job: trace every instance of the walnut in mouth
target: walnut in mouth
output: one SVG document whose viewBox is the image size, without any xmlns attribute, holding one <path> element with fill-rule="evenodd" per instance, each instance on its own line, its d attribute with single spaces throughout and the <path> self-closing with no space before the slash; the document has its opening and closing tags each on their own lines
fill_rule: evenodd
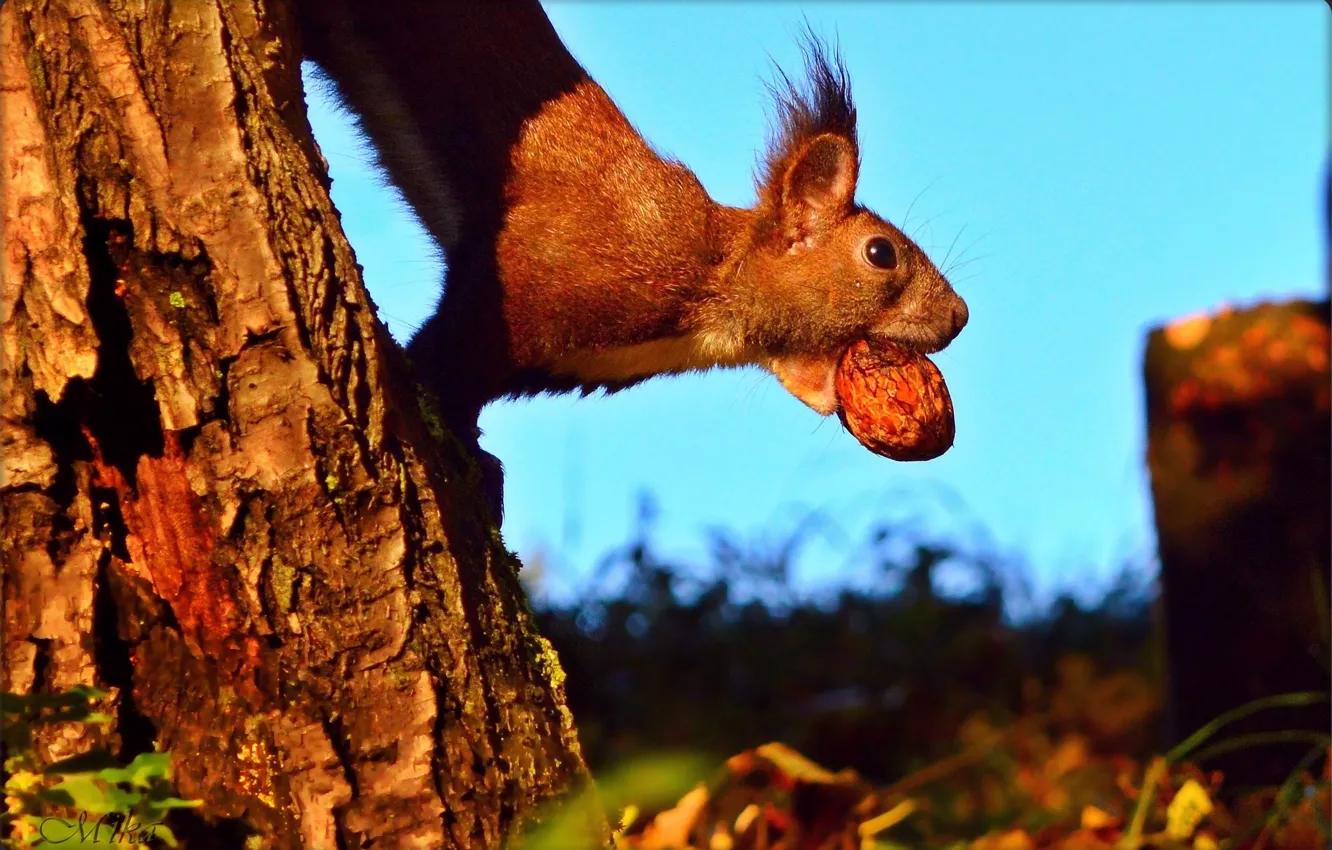
<svg viewBox="0 0 1332 850">
<path fill-rule="evenodd" d="M 946 384 L 938 367 L 924 355 L 904 346 L 891 342 L 862 340 L 852 345 L 844 354 L 834 377 L 841 421 L 863 446 L 876 454 L 898 461 L 926 461 L 940 456 L 953 445 L 955 434 L 954 410 Z"/>
</svg>

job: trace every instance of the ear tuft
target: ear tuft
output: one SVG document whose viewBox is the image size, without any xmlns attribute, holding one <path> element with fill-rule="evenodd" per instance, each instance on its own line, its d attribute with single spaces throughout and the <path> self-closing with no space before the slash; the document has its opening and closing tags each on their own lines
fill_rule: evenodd
<svg viewBox="0 0 1332 850">
<path fill-rule="evenodd" d="M 775 80 L 768 87 L 774 99 L 776 125 L 757 179 L 760 205 L 791 237 L 806 233 L 822 217 L 852 203 L 858 169 L 858 149 L 855 106 L 852 99 L 849 76 L 838 50 L 808 30 L 802 42 L 806 68 L 805 79 L 798 84 L 777 67 Z"/>
</svg>

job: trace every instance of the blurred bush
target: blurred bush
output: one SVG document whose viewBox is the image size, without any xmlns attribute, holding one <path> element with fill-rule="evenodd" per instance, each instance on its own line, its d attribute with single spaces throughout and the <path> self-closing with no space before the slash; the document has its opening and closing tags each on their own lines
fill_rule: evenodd
<svg viewBox="0 0 1332 850">
<path fill-rule="evenodd" d="M 792 562 L 824 520 L 811 516 L 772 544 L 746 544 L 733 533 L 714 531 L 706 563 L 685 563 L 662 556 L 652 537 L 652 503 L 644 501 L 638 530 L 627 544 L 602 558 L 590 587 L 575 604 L 539 609 L 541 631 L 555 644 L 567 673 L 568 693 L 586 755 L 595 769 L 661 749 L 686 749 L 719 757 L 780 739 L 820 763 L 852 768 L 872 781 L 892 780 L 956 750 L 958 729 L 978 715 L 998 725 L 1037 711 L 1048 717 L 1054 734 L 1074 730 L 1103 751 L 1145 755 L 1159 745 L 1159 666 L 1151 641 L 1152 592 L 1141 569 L 1128 566 L 1098 604 L 1089 607 L 1066 595 L 1045 611 L 1017 622 L 1007 614 L 1021 589 L 1021 565 L 988 551 L 921 536 L 898 524 L 874 528 L 860 548 L 873 566 L 877 590 L 842 590 L 826 598 L 803 598 L 791 587 Z M 941 593 L 939 573 L 973 577 L 965 594 Z"/>
</svg>

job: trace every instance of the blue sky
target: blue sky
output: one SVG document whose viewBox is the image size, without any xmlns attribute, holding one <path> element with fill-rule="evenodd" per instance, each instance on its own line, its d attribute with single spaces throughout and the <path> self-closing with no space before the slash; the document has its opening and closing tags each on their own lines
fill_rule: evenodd
<svg viewBox="0 0 1332 850">
<path fill-rule="evenodd" d="M 794 37 L 802 19 L 841 42 L 859 108 L 863 167 L 857 199 L 910 232 L 937 261 L 956 243 L 970 261 L 953 279 L 972 309 L 969 327 L 936 359 L 951 388 L 957 414 L 957 443 L 943 458 L 924 464 L 897 464 L 866 453 L 835 419 L 820 420 L 765 374 L 748 370 L 657 380 L 609 398 L 550 398 L 492 405 L 482 416 L 483 444 L 506 463 L 507 544 L 529 558 L 544 552 L 546 588 L 566 592 L 602 552 L 627 539 L 642 490 L 656 495 L 658 539 L 670 553 L 701 552 L 707 526 L 728 526 L 751 538 L 779 533 L 806 510 L 825 511 L 852 540 L 875 519 L 918 515 L 944 533 L 979 524 L 1001 549 L 1023 553 L 1038 587 L 1096 587 L 1123 560 L 1149 554 L 1154 543 L 1145 470 L 1141 356 L 1149 327 L 1197 310 L 1322 293 L 1326 286 L 1321 185 L 1328 148 L 1328 8 L 1325 3 L 851 3 L 559 3 L 546 8 L 573 53 L 656 148 L 687 163 L 718 202 L 746 206 L 753 200 L 752 167 L 766 134 L 768 56 L 792 71 L 801 67 Z M 340 116 L 311 91 L 311 120 L 334 177 L 333 195 L 382 316 L 401 339 L 433 307 L 441 272 L 427 236 L 367 164 L 371 157 Z M 808 588 L 869 578 L 835 548 L 811 551 L 797 577 Z"/>
</svg>

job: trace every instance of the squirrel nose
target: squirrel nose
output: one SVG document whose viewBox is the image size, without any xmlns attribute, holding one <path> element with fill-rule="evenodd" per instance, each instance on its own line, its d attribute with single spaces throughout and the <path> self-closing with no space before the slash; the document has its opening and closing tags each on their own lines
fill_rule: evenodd
<svg viewBox="0 0 1332 850">
<path fill-rule="evenodd" d="M 951 328 L 948 337 L 948 342 L 953 341 L 960 333 L 965 326 L 969 318 L 969 311 L 964 301 L 960 297 L 957 298 L 952 310 L 951 321 Z"/>
</svg>

